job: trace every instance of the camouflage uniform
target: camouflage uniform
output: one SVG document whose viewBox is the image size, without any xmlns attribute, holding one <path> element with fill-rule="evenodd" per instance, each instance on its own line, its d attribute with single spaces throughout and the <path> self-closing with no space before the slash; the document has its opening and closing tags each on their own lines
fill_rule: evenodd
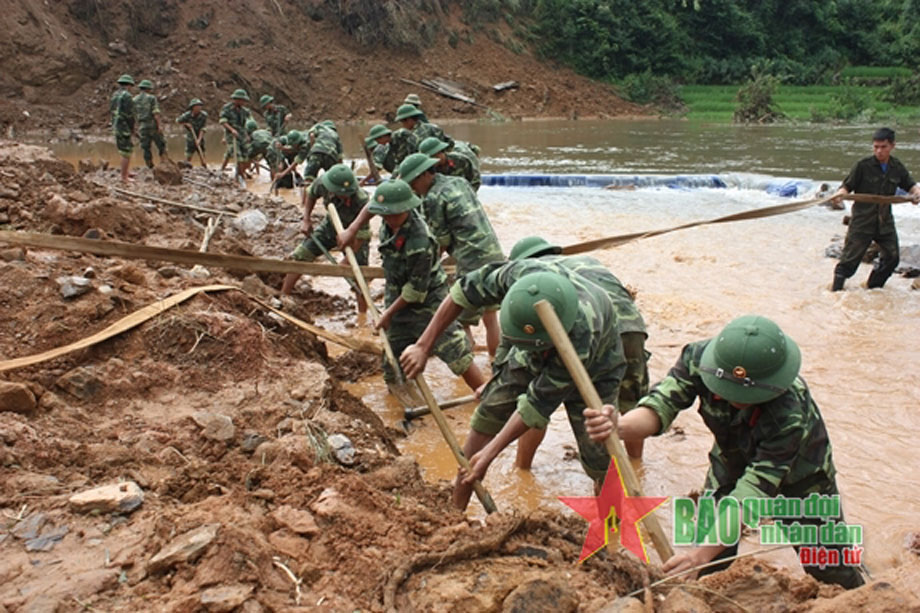
<svg viewBox="0 0 920 613">
<path fill-rule="evenodd" d="M 867 288 L 882 287 L 899 263 L 899 242 L 890 204 L 885 205 L 853 202 L 852 214 L 840 260 L 835 268 L 835 277 L 849 278 L 855 273 L 870 244 L 875 241 L 880 249 L 880 259 L 867 280 Z M 874 155 L 865 158 L 856 163 L 842 184 L 851 192 L 895 196 L 898 187 L 908 192 L 915 182 L 902 163 L 894 157 L 889 158 L 887 172 L 883 172 L 880 163 Z"/>
<path fill-rule="evenodd" d="M 441 248 L 445 249 L 456 260 L 458 277 L 493 262 L 503 262 L 505 258 L 494 230 L 481 204 L 466 179 L 436 174 L 434 181 L 423 200 L 423 213 L 431 231 Z M 484 309 L 476 309 L 471 311 L 466 311 L 458 318 L 462 325 L 476 325 Z"/>
<path fill-rule="evenodd" d="M 135 112 L 133 99 L 129 91 L 120 87 L 113 95 L 110 102 L 110 110 L 112 117 L 112 127 L 117 149 L 121 157 L 130 157 L 133 150 L 132 135 L 135 124 Z"/>
<path fill-rule="evenodd" d="M 225 130 L 225 137 L 228 147 L 224 157 L 225 161 L 231 159 L 236 155 L 239 162 L 245 162 L 249 160 L 250 137 L 244 126 L 251 117 L 251 111 L 244 106 L 237 107 L 232 101 L 225 104 L 221 109 L 219 123 L 229 125 L 238 132 L 237 138 Z"/>
<path fill-rule="evenodd" d="M 457 152 L 452 151 L 446 153 L 447 160 L 445 164 L 439 164 L 436 168 L 437 172 L 444 175 L 457 177 L 461 177 L 467 180 L 474 191 L 478 191 L 481 185 L 481 174 L 479 170 L 467 156 Z"/>
<path fill-rule="evenodd" d="M 198 151 L 195 144 L 196 140 L 204 128 L 207 121 L 208 115 L 205 111 L 201 110 L 198 115 L 192 114 L 191 110 L 187 110 L 175 120 L 177 124 L 189 124 L 193 127 L 191 133 L 184 127 L 186 141 L 185 146 L 185 150 L 186 156 L 190 157 Z M 205 152 L 205 140 L 202 138 L 199 144 L 202 154 Z"/>
<path fill-rule="evenodd" d="M 266 110 L 263 114 L 272 136 L 278 136 L 282 135 L 286 132 L 284 128 L 285 118 L 289 113 L 289 111 L 285 106 L 277 104 L 273 104 L 273 110 Z"/>
<path fill-rule="evenodd" d="M 406 221 L 395 234 L 385 222 L 381 227 L 379 249 L 386 278 L 385 303 L 387 308 L 401 296 L 409 304 L 394 314 L 387 330 L 387 336 L 396 356 L 400 356 L 405 348 L 417 341 L 447 294 L 447 278 L 440 264 L 438 245 L 418 210 L 410 210 Z M 472 347 L 468 338 L 457 322 L 452 322 L 437 339 L 432 353 L 446 363 L 453 373 L 460 375 L 467 371 L 473 360 Z M 384 375 L 389 381 L 394 376 L 391 369 L 384 359 Z"/>
<path fill-rule="evenodd" d="M 250 146 L 249 159 L 255 161 L 266 155 L 273 140 L 272 134 L 269 130 L 263 129 L 257 129 L 252 132 L 250 136 L 251 142 Z"/>
<path fill-rule="evenodd" d="M 322 199 L 325 204 L 334 204 L 344 227 L 348 227 L 354 220 L 369 200 L 367 192 L 360 188 L 352 197 L 331 194 L 322 181 L 314 181 L 309 188 L 309 196 L 317 200 Z M 327 215 L 314 230 L 310 236 L 302 241 L 292 254 L 293 259 L 303 261 L 313 261 L 324 253 L 318 245 L 322 245 L 327 252 L 336 247 L 336 233 Z M 364 242 L 355 255 L 360 265 L 368 265 L 369 245 L 371 237 L 369 224 L 365 224 L 358 232 L 356 236 Z"/>
<path fill-rule="evenodd" d="M 375 151 L 375 161 L 386 170 L 391 173 L 395 172 L 401 162 L 410 154 L 417 152 L 419 142 L 413 133 L 407 130 L 401 128 L 392 132 L 391 136 L 391 140 L 383 154 L 383 160 L 378 159 Z"/>
<path fill-rule="evenodd" d="M 564 364 L 555 350 L 528 351 L 503 339 L 493 363 L 493 377 L 487 385 L 471 421 L 472 428 L 478 432 L 491 435 L 497 434 L 516 410 L 529 427 L 544 429 L 558 406 L 563 402 L 579 449 L 579 458 L 586 473 L 597 482 L 602 482 L 611 459 L 603 444 L 592 441 L 586 432 L 582 413 L 586 406 Z M 578 315 L 568 335 L 604 403 L 615 404 L 618 388 L 626 367 L 616 314 L 607 293 L 584 278 L 564 268 L 534 259 L 525 259 L 501 264 L 488 265 L 461 278 L 451 287 L 450 296 L 457 305 L 468 308 L 499 304 L 513 283 L 527 274 L 546 271 L 557 273 L 569 279 L 575 287 L 578 295 Z"/>
<path fill-rule="evenodd" d="M 387 158 L 389 157 L 390 145 L 388 144 L 376 144 L 372 151 L 372 157 L 377 167 L 382 168 L 392 173 L 395 167 L 393 166 L 394 162 L 391 157 L 389 164 L 392 167 L 388 168 Z"/>
<path fill-rule="evenodd" d="M 145 162 L 149 168 L 153 166 L 153 158 L 151 148 L 151 142 L 155 143 L 161 157 L 166 150 L 166 143 L 163 135 L 159 130 L 154 115 L 160 115 L 160 110 L 156 96 L 144 91 L 142 91 L 133 98 L 136 119 L 138 123 L 140 144 Z"/>
<path fill-rule="evenodd" d="M 540 259 L 566 268 L 580 275 L 606 291 L 617 315 L 618 327 L 623 344 L 627 365 L 626 372 L 620 385 L 617 405 L 620 413 L 625 413 L 634 408 L 639 400 L 649 392 L 649 376 L 647 362 L 650 355 L 645 349 L 645 341 L 647 334 L 645 323 L 636 305 L 632 296 L 622 283 L 609 269 L 596 259 L 589 256 L 545 256 Z"/>
<path fill-rule="evenodd" d="M 342 146 L 338 134 L 334 129 L 320 125 L 315 128 L 315 137 L 313 145 L 309 148 L 309 152 L 305 154 L 306 164 L 303 174 L 305 178 L 315 179 L 318 175 L 320 169 L 327 170 L 342 160 Z"/>
<path fill-rule="evenodd" d="M 417 121 L 417 122 L 412 131 L 418 143 L 421 143 L 425 138 L 434 137 L 452 147 L 454 143 L 453 139 L 446 135 L 443 130 L 436 124 L 425 121 Z"/>
<path fill-rule="evenodd" d="M 716 439 L 710 453 L 710 466 L 704 488 L 712 491 L 717 499 L 731 495 L 740 501 L 749 497 L 806 497 L 812 493 L 838 495 L 831 447 L 823 419 L 803 379 L 799 376 L 785 393 L 763 404 L 737 409 L 724 399 L 718 398 L 706 387 L 700 375 L 700 357 L 711 339 L 687 344 L 668 374 L 638 405 L 655 411 L 662 424 L 661 433 L 667 430 L 680 411 L 688 408 L 699 398 L 699 414 Z M 819 580 L 852 588 L 863 583 L 856 568 L 842 566 L 823 569 L 810 566 L 804 569 Z M 736 546 L 728 549 L 716 559 L 736 555 Z M 796 518 L 802 524 L 819 522 L 804 518 Z M 717 567 L 706 572 L 721 570 Z"/>
</svg>

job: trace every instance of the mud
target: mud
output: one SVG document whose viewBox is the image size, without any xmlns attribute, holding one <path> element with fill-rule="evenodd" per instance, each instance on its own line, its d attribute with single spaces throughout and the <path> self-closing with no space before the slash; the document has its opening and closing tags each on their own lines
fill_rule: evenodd
<svg viewBox="0 0 920 613">
<path fill-rule="evenodd" d="M 618 598 L 662 577 L 660 571 L 622 553 L 601 552 L 582 564 L 577 563 L 586 527 L 580 519 L 552 511 L 525 516 L 508 513 L 475 521 L 450 508 L 449 483 L 426 484 L 414 458 L 400 455 L 395 444 L 402 433 L 345 390 L 340 382 L 360 379 L 379 369 L 379 359 L 336 349 L 271 315 L 238 291 L 200 295 L 109 341 L 50 361 L 4 373 L 3 380 L 26 385 L 38 401 L 32 414 L 0 412 L 0 611 L 266 611 L 311 610 L 602 611 Z M 232 283 L 269 300 L 277 299 L 279 280 L 212 269 L 203 273 L 182 266 L 37 249 L 2 247 L 0 251 L 0 355 L 9 360 L 74 342 L 163 297 L 203 283 Z M 112 191 L 118 172 L 101 168 L 80 174 L 42 149 L 0 141 L 3 229 L 97 236 L 152 245 L 198 249 L 207 214 L 122 196 Z M 731 600 L 750 610 L 908 610 L 916 605 L 916 567 L 902 567 L 882 582 L 847 594 L 750 559 L 685 589 L 714 611 L 738 610 Z M 207 186 L 161 186 L 143 169 L 129 189 L 171 200 L 225 211 L 208 250 L 283 257 L 298 239 L 298 212 L 282 200 L 239 191 L 230 180 L 196 169 L 184 173 Z M 145 495 L 140 507 L 129 513 L 80 513 L 67 502 L 75 492 L 126 481 L 136 482 Z M 335 316 L 354 325 L 354 301 L 318 291 L 305 278 L 281 308 L 306 321 Z M 263 231 L 250 236 L 234 222 L 237 213 L 257 207 L 270 221 Z M 56 278 L 66 275 L 86 276 L 93 289 L 75 298 L 63 299 Z M 328 437 L 344 434 L 356 449 L 353 465 L 336 462 Z M 669 590 L 655 589 L 654 606 L 666 611 Z"/>
</svg>

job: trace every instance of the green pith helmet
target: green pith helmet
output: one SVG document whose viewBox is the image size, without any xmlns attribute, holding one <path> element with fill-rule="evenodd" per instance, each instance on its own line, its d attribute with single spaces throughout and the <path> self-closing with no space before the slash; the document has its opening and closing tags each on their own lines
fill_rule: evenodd
<svg viewBox="0 0 920 613">
<path fill-rule="evenodd" d="M 123 74 L 117 79 L 117 83 L 123 85 L 135 85 L 134 79 L 131 75 L 127 74 Z"/>
<path fill-rule="evenodd" d="M 435 137 L 427 137 L 419 145 L 418 151 L 423 154 L 432 157 L 448 148 L 449 144 L 442 141 Z"/>
<path fill-rule="evenodd" d="M 369 131 L 367 139 L 375 140 L 381 137 L 386 136 L 392 134 L 392 131 L 383 124 L 374 124 Z"/>
<path fill-rule="evenodd" d="M 419 107 L 423 104 L 422 103 L 418 95 L 413 93 L 409 93 L 404 100 L 404 104 L 410 104 Z"/>
<path fill-rule="evenodd" d="M 318 125 L 327 127 L 337 132 L 337 128 L 335 122 L 327 119 L 320 122 Z"/>
<path fill-rule="evenodd" d="M 554 272 L 537 272 L 523 276 L 510 287 L 501 304 L 500 319 L 502 335 L 513 344 L 530 348 L 543 348 L 552 346 L 552 342 L 534 307 L 537 302 L 545 299 L 551 304 L 566 331 L 570 331 L 577 317 L 578 302 L 576 289 L 569 279 Z"/>
<path fill-rule="evenodd" d="M 409 185 L 405 181 L 398 179 L 392 179 L 384 182 L 377 188 L 368 206 L 368 211 L 374 214 L 383 215 L 399 214 L 414 209 L 421 203 L 421 199 L 416 196 Z"/>
<path fill-rule="evenodd" d="M 353 172 L 350 167 L 344 164 L 337 164 L 321 175 L 321 180 L 324 187 L 334 194 L 343 195 L 349 195 L 354 194 L 357 190 L 357 181 Z"/>
<path fill-rule="evenodd" d="M 406 157 L 399 166 L 398 171 L 399 177 L 406 182 L 410 182 L 414 180 L 424 172 L 430 168 L 436 165 L 439 161 L 422 153 L 413 153 Z"/>
<path fill-rule="evenodd" d="M 262 95 L 259 101 L 260 107 L 264 107 L 263 108 L 274 101 L 274 99 L 271 95 L 265 94 L 266 95 Z"/>
<path fill-rule="evenodd" d="M 287 135 L 287 144 L 291 146 L 299 146 L 305 143 L 305 139 L 304 135 L 301 131 L 295 130 L 291 130 Z"/>
<path fill-rule="evenodd" d="M 256 121 L 250 118 L 246 121 L 245 126 L 246 131 L 251 134 L 253 132 L 258 129 L 258 125 Z"/>
<path fill-rule="evenodd" d="M 519 240 L 513 247 L 509 255 L 509 259 L 513 261 L 533 257 L 550 254 L 559 254 L 563 251 L 561 247 L 550 243 L 541 237 L 535 236 L 530 236 Z"/>
<path fill-rule="evenodd" d="M 800 349 L 792 339 L 785 336 L 776 323 L 764 317 L 756 315 L 746 315 L 731 321 L 705 348 L 700 359 L 701 377 L 708 390 L 730 402 L 741 404 L 756 404 L 768 401 L 782 394 L 791 386 L 798 374 L 801 363 Z"/>
<path fill-rule="evenodd" d="M 397 114 L 395 118 L 396 121 L 402 121 L 402 120 L 422 115 L 422 112 L 418 108 L 411 104 L 404 104 L 398 107 Z"/>
<path fill-rule="evenodd" d="M 198 98 L 194 98 L 189 102 L 188 106 L 189 110 L 195 106 L 203 106 L 203 102 L 199 99 Z"/>
<path fill-rule="evenodd" d="M 376 139 L 369 137 L 368 137 L 364 139 L 364 144 L 365 148 L 373 150 L 371 149 L 376 145 L 377 145 Z"/>
<path fill-rule="evenodd" d="M 143 90 L 151 90 L 154 88 L 154 84 L 149 80 L 148 79 L 144 79 L 139 83 L 138 87 Z"/>
<path fill-rule="evenodd" d="M 235 99 L 247 101 L 250 101 L 250 98 L 247 92 L 243 89 L 237 89 L 230 95 L 231 99 Z"/>
</svg>

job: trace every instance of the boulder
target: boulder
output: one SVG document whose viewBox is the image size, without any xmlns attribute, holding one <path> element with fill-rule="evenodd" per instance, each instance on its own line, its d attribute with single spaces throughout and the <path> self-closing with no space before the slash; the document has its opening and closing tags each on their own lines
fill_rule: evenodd
<svg viewBox="0 0 920 613">
<path fill-rule="evenodd" d="M 73 495 L 69 500 L 71 506 L 75 511 L 82 512 L 100 511 L 106 513 L 129 513 L 135 510 L 143 503 L 144 495 L 140 487 L 131 480 L 123 483 L 107 485 L 95 488 Z"/>
<path fill-rule="evenodd" d="M 180 185 L 183 183 L 181 170 L 175 163 L 167 159 L 161 159 L 159 163 L 155 167 L 153 171 L 154 177 L 159 184 L 166 185 Z"/>
</svg>

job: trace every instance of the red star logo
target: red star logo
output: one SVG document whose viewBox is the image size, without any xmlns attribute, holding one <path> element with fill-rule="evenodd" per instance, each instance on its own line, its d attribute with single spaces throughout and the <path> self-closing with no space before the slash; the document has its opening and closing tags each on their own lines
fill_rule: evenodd
<svg viewBox="0 0 920 613">
<path fill-rule="evenodd" d="M 562 502 L 574 510 L 589 522 L 589 527 L 581 553 L 579 563 L 584 561 L 607 544 L 611 527 L 616 533 L 615 518 L 620 518 L 620 541 L 622 546 L 648 564 L 648 558 L 638 525 L 639 521 L 659 506 L 668 500 L 668 497 L 648 497 L 628 496 L 616 459 L 612 458 L 600 495 L 588 497 L 558 497 Z"/>
</svg>

